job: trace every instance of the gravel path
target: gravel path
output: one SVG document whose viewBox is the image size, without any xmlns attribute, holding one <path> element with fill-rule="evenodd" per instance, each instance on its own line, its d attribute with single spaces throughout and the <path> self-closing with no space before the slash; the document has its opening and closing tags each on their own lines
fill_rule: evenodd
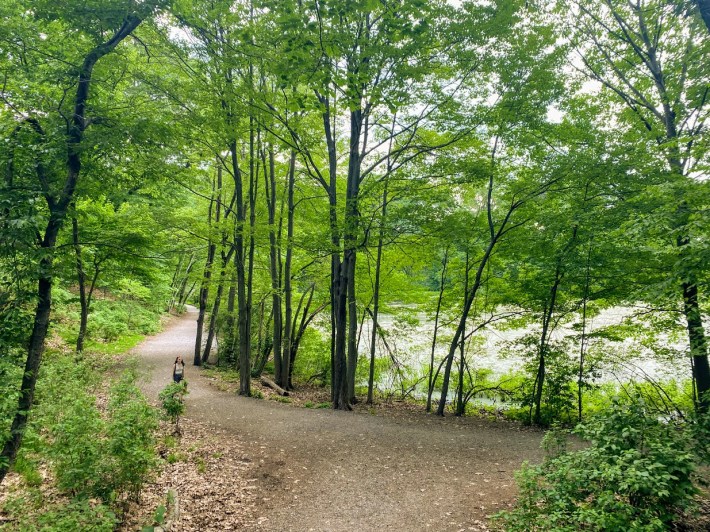
<svg viewBox="0 0 710 532">
<path fill-rule="evenodd" d="M 136 349 L 146 376 L 144 390 L 150 399 L 155 399 L 159 391 L 170 382 L 172 363 L 178 354 L 186 358 L 186 373 L 190 391 L 187 401 L 187 417 L 213 426 L 239 442 L 251 462 L 248 474 L 255 480 L 259 529 L 278 531 L 463 530 L 486 530 L 485 518 L 510 504 L 516 492 L 513 475 L 524 460 L 539 461 L 541 433 L 522 429 L 507 423 L 449 417 L 444 419 L 422 414 L 391 416 L 297 408 L 276 402 L 241 397 L 218 390 L 191 365 L 197 314 L 191 309 L 182 317 L 173 321 L 164 332 L 147 340 Z"/>
</svg>

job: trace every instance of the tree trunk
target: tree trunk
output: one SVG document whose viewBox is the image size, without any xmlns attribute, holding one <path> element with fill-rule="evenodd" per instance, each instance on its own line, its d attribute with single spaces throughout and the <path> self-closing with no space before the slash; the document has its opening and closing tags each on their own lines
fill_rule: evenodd
<svg viewBox="0 0 710 532">
<path fill-rule="evenodd" d="M 457 397 L 456 409 L 455 416 L 463 416 L 465 412 L 464 397 L 464 393 L 463 389 L 464 385 L 465 357 L 465 343 L 466 337 L 465 322 L 463 331 L 462 329 L 461 340 L 459 350 L 460 354 L 458 382 Z M 467 249 L 466 255 L 465 268 L 464 293 L 464 304 L 468 293 L 469 277 L 469 253 Z M 475 318 L 475 311 L 474 313 L 474 320 Z"/>
<path fill-rule="evenodd" d="M 336 367 L 343 372 L 338 375 L 340 380 L 339 389 L 334 408 L 350 410 L 351 386 L 354 382 L 354 373 L 357 363 L 357 350 L 356 345 L 357 325 L 356 316 L 353 310 L 355 303 L 355 280 L 354 280 L 359 219 L 358 202 L 360 174 L 360 148 L 359 144 L 362 125 L 362 110 L 357 109 L 350 112 L 350 144 L 344 222 L 344 259 L 341 266 L 338 285 L 339 291 L 338 312 L 338 330 L 336 334 Z M 346 359 L 346 333 L 348 350 Z M 348 317 L 348 307 L 353 315 Z M 352 326 L 347 327 L 349 317 Z"/>
<path fill-rule="evenodd" d="M 482 284 L 483 273 L 496 245 L 507 231 L 507 226 L 515 210 L 524 204 L 520 201 L 511 203 L 506 214 L 496 231 L 493 219 L 493 200 L 492 202 L 495 169 L 494 169 L 496 153 L 498 144 L 498 137 L 496 137 L 491 158 L 492 168 L 489 178 L 487 190 L 487 217 L 490 236 L 489 242 L 479 263 L 475 278 L 465 302 L 460 319 L 449 349 L 446 359 L 445 371 L 442 384 L 442 390 L 436 414 L 443 417 L 445 409 L 447 398 L 452 364 L 459 342 L 463 340 L 463 334 L 470 309 L 475 298 Z M 537 194 L 541 193 L 546 189 L 547 185 L 539 188 Z"/>
<path fill-rule="evenodd" d="M 186 296 L 187 284 L 189 280 L 189 276 L 196 261 L 194 259 L 194 253 L 191 253 L 188 262 L 183 278 L 179 282 L 179 289 L 177 289 L 176 296 L 174 297 L 168 310 L 172 310 L 176 304 L 179 306 L 183 306 L 187 298 Z"/>
<path fill-rule="evenodd" d="M 224 287 L 224 281 L 226 274 L 226 267 L 229 259 L 227 257 L 223 257 L 217 289 L 210 316 L 207 338 L 202 356 L 202 361 L 203 363 L 208 361 L 217 332 L 217 321 L 220 309 L 222 296 Z"/>
<path fill-rule="evenodd" d="M 431 412 L 433 388 L 435 384 L 434 371 L 434 364 L 435 352 L 439 327 L 439 320 L 445 286 L 446 280 L 446 274 L 448 259 L 449 248 L 447 246 L 442 263 L 442 270 L 440 280 L 440 286 L 435 315 L 435 319 L 430 358 L 430 362 L 428 376 L 428 381 L 426 409 L 427 412 Z"/>
<path fill-rule="evenodd" d="M 370 360 L 368 382 L 367 404 L 373 404 L 374 396 L 374 381 L 375 359 L 376 344 L 379 310 L 380 279 L 385 227 L 387 213 L 388 197 L 389 173 L 385 178 L 382 199 L 382 213 L 380 223 L 380 229 L 378 237 L 377 254 L 375 268 L 375 278 L 373 294 L 372 328 L 370 346 Z"/>
<path fill-rule="evenodd" d="M 355 393 L 355 385 L 358 357 L 358 332 L 357 309 L 357 303 L 355 293 L 355 277 L 356 255 L 354 251 L 348 267 L 348 276 L 347 280 L 348 286 L 348 328 L 347 351 L 347 372 L 348 402 L 354 405 L 357 401 Z"/>
<path fill-rule="evenodd" d="M 286 253 L 283 276 L 284 288 L 285 310 L 284 336 L 282 360 L 283 362 L 283 371 L 285 379 L 280 382 L 281 386 L 286 389 L 290 389 L 292 385 L 293 362 L 295 359 L 295 352 L 292 360 L 292 348 L 295 339 L 292 333 L 292 303 L 293 295 L 291 274 L 293 249 L 294 223 L 295 204 L 294 203 L 295 171 L 296 153 L 292 149 L 290 158 L 287 187 L 287 204 L 288 208 L 287 217 L 287 230 Z"/>
<path fill-rule="evenodd" d="M 306 292 L 302 295 L 297 308 L 290 336 L 292 338 L 290 346 L 289 359 L 290 359 L 289 370 L 289 389 L 293 389 L 292 376 L 297 353 L 301 339 L 311 320 L 325 307 L 325 304 L 321 305 L 318 309 L 309 315 L 309 311 L 315 289 L 315 284 L 312 284 Z M 301 316 L 301 320 L 297 329 L 296 324 L 306 295 L 309 295 Z"/>
<path fill-rule="evenodd" d="M 331 121 L 330 99 L 326 96 L 317 95 L 324 108 L 322 115 L 322 119 L 328 155 L 329 181 L 326 189 L 329 201 L 329 224 L 331 240 L 330 304 L 331 312 L 331 339 L 330 343 L 331 359 L 331 400 L 335 409 L 339 401 L 339 395 L 344 377 L 339 370 L 342 361 L 338 360 L 339 353 L 337 348 L 340 306 L 340 289 L 339 280 L 341 267 L 340 252 L 341 245 L 340 241 L 337 214 L 337 160 L 336 143 L 333 133 Z"/>
<path fill-rule="evenodd" d="M 84 339 L 86 334 L 88 322 L 88 309 L 86 289 L 86 278 L 79 237 L 78 221 L 75 214 L 72 218 L 72 232 L 73 242 L 76 258 L 77 276 L 80 298 L 80 323 L 76 345 L 76 351 L 79 355 L 83 352 L 84 344 Z"/>
<path fill-rule="evenodd" d="M 256 205 L 256 196 L 258 191 L 257 168 L 255 168 L 255 139 L 254 120 L 253 115 L 250 119 L 250 168 L 249 191 L 249 237 L 247 281 L 247 294 L 245 314 L 244 337 L 239 339 L 243 349 L 242 361 L 245 363 L 241 365 L 240 379 L 243 375 L 240 383 L 245 389 L 239 391 L 241 395 L 251 396 L 251 332 L 253 297 L 253 280 L 255 245 Z"/>
<path fill-rule="evenodd" d="M 220 254 L 222 259 L 218 284 L 216 293 L 209 322 L 207 338 L 202 356 L 203 363 L 208 361 L 216 331 L 216 326 L 220 307 L 224 284 L 224 280 L 226 273 L 226 268 L 229 261 L 229 256 L 225 254 L 224 249 L 226 245 L 226 235 L 222 232 L 222 247 Z M 215 226 L 220 227 L 222 208 L 222 188 L 223 184 L 222 177 L 222 167 L 219 163 L 217 166 L 217 195 L 215 213 Z M 214 259 L 214 255 L 216 252 L 216 245 L 212 254 Z M 225 218 L 227 214 L 225 211 Z"/>
<path fill-rule="evenodd" d="M 590 241 L 587 258 L 584 293 L 583 298 L 582 325 L 580 348 L 577 389 L 578 401 L 578 420 L 581 424 L 583 416 L 583 382 L 585 362 L 586 346 L 587 305 L 589 296 L 590 284 L 591 261 L 592 241 Z"/>
<path fill-rule="evenodd" d="M 269 162 L 267 166 L 265 152 L 262 149 L 262 161 L 264 169 L 265 192 L 268 214 L 270 253 L 270 261 L 269 265 L 271 278 L 273 327 L 274 375 L 276 382 L 283 386 L 284 380 L 282 373 L 282 336 L 283 338 L 281 279 L 279 268 L 279 248 L 281 242 L 277 242 L 277 233 L 275 224 L 276 212 L 276 185 L 273 148 L 269 148 Z"/>
<path fill-rule="evenodd" d="M 236 140 L 231 140 L 230 149 L 235 186 L 236 196 L 237 215 L 235 229 L 235 263 L 237 274 L 237 323 L 239 350 L 239 359 L 240 385 L 239 394 L 249 396 L 250 392 L 250 335 L 248 317 L 249 310 L 246 292 L 245 254 L 244 239 L 244 227 L 246 220 L 245 206 L 243 199 L 243 185 L 241 169 L 238 163 L 238 157 Z"/>
<path fill-rule="evenodd" d="M 199 367 L 202 363 L 202 339 L 207 305 L 214 258 L 216 251 L 216 244 L 213 240 L 212 232 L 213 220 L 213 211 L 215 204 L 215 185 L 213 181 L 212 192 L 208 212 L 208 232 L 209 230 L 207 256 L 202 281 L 199 294 L 199 306 L 193 364 Z"/>
</svg>

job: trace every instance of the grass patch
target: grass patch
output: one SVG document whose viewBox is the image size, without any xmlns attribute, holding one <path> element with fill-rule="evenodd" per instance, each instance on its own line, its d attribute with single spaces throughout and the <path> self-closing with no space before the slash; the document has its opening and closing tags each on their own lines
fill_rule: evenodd
<svg viewBox="0 0 710 532">
<path fill-rule="evenodd" d="M 292 403 L 292 399 L 288 397 L 285 397 L 277 395 L 273 395 L 270 397 L 270 401 L 271 400 L 282 403 Z"/>
<path fill-rule="evenodd" d="M 186 461 L 187 459 L 187 455 L 179 451 L 175 452 L 172 452 L 168 454 L 166 460 L 169 464 L 173 464 L 179 462 Z"/>
<path fill-rule="evenodd" d="M 139 334 L 127 334 L 113 341 L 107 342 L 102 342 L 90 339 L 85 342 L 85 350 L 93 352 L 98 352 L 109 355 L 115 355 L 124 353 L 136 347 L 146 336 Z"/>
</svg>

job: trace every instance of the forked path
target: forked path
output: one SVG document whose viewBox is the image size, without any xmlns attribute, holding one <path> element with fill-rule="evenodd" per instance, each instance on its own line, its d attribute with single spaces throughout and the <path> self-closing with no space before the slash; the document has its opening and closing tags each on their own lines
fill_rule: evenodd
<svg viewBox="0 0 710 532">
<path fill-rule="evenodd" d="M 177 355 L 185 357 L 189 392 L 186 416 L 223 430 L 243 444 L 251 461 L 250 477 L 255 478 L 261 529 L 274 531 L 485 530 L 485 518 L 512 503 L 516 491 L 513 475 L 524 460 L 538 461 L 541 457 L 539 432 L 522 430 L 507 423 L 468 419 L 444 418 L 415 414 L 403 417 L 299 408 L 271 401 L 244 398 L 218 390 L 191 365 L 196 326 L 196 313 L 191 310 L 159 334 L 147 340 L 136 349 L 148 378 L 143 387 L 151 400 L 170 381 L 172 363 Z"/>
</svg>

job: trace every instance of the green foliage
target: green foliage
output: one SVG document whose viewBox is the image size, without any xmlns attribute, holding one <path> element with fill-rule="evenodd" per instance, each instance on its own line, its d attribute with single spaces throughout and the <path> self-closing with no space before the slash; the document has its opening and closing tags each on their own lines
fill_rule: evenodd
<svg viewBox="0 0 710 532">
<path fill-rule="evenodd" d="M 264 399 L 264 394 L 259 390 L 252 390 L 251 395 L 252 398 L 260 399 Z"/>
<path fill-rule="evenodd" d="M 119 301 L 98 300 L 92 305 L 93 309 L 89 316 L 88 334 L 90 338 L 111 342 L 115 341 L 128 334 L 140 334 L 144 335 L 157 333 L 159 326 L 159 314 L 134 301 L 129 300 Z"/>
<path fill-rule="evenodd" d="M 108 506 L 97 501 L 84 498 L 76 498 L 66 503 L 48 503 L 39 490 L 35 489 L 27 491 L 23 496 L 8 499 L 2 509 L 13 518 L 12 529 L 24 532 L 71 532 L 88 530 L 100 532 L 109 532 L 114 530 L 119 523 L 116 515 Z"/>
<path fill-rule="evenodd" d="M 159 505 L 156 509 L 153 518 L 153 524 L 149 526 L 146 526 L 141 529 L 141 532 L 153 532 L 156 526 L 160 526 L 164 524 L 165 520 L 165 515 L 167 510 L 165 505 Z"/>
<path fill-rule="evenodd" d="M 319 330 L 313 329 L 307 329 L 302 339 L 298 352 L 297 360 L 293 372 L 294 379 L 306 381 L 315 375 L 328 375 L 330 371 L 330 355 L 329 338 Z"/>
<path fill-rule="evenodd" d="M 134 384 L 134 376 L 127 374 L 111 388 L 107 419 L 103 418 L 97 408 L 93 397 L 77 389 L 73 398 L 65 399 L 66 405 L 58 423 L 50 428 L 52 442 L 47 451 L 53 463 L 59 487 L 72 494 L 100 498 L 109 502 L 122 493 L 136 494 L 156 464 L 154 453 L 154 433 L 157 427 L 154 411 Z"/>
<path fill-rule="evenodd" d="M 292 402 L 292 400 L 290 397 L 286 397 L 277 395 L 271 395 L 270 398 L 271 400 L 282 403 L 287 403 L 287 404 Z"/>
<path fill-rule="evenodd" d="M 31 487 L 37 487 L 41 485 L 43 480 L 38 468 L 36 461 L 30 458 L 25 454 L 20 454 L 13 465 L 13 470 L 22 476 L 27 485 Z"/>
<path fill-rule="evenodd" d="M 109 405 L 109 421 L 107 427 L 107 450 L 111 458 L 110 467 L 110 478 L 112 490 L 116 492 L 138 493 L 143 482 L 147 479 L 157 462 L 155 455 L 155 432 L 157 428 L 156 412 L 148 405 L 144 396 L 134 383 L 136 377 L 127 373 L 112 389 Z"/>
<path fill-rule="evenodd" d="M 500 516 L 507 530 L 516 531 L 548 530 L 555 531 L 582 529 L 611 531 L 644 530 L 664 531 L 678 513 L 689 506 L 696 491 L 691 478 L 695 465 L 687 429 L 659 421 L 640 401 L 625 405 L 616 404 L 607 412 L 576 428 L 573 432 L 588 442 L 588 446 L 576 451 L 562 451 L 560 435 L 554 431 L 546 437 L 547 446 L 558 451 L 539 466 L 525 465 L 517 476 L 520 492 L 517 508 Z"/>
<path fill-rule="evenodd" d="M 186 380 L 179 383 L 173 382 L 167 385 L 159 394 L 159 398 L 163 409 L 168 418 L 173 422 L 177 424 L 180 416 L 185 412 L 185 405 L 184 398 L 188 393 Z"/>
<path fill-rule="evenodd" d="M 112 532 L 119 522 L 116 516 L 106 505 L 85 499 L 76 499 L 68 504 L 54 507 L 41 514 L 37 520 L 38 530 L 42 532 L 73 532 L 81 530 L 90 530 L 98 532 Z"/>
<path fill-rule="evenodd" d="M 104 476 L 104 441 L 100 438 L 105 432 L 105 424 L 95 404 L 95 398 L 80 390 L 76 390 L 74 397 L 64 399 L 65 403 L 64 413 L 50 430 L 52 442 L 48 450 L 57 479 L 58 486 L 63 490 L 75 495 L 79 494 L 89 496 L 98 495 L 107 500 L 110 495 L 110 489 Z"/>
</svg>

